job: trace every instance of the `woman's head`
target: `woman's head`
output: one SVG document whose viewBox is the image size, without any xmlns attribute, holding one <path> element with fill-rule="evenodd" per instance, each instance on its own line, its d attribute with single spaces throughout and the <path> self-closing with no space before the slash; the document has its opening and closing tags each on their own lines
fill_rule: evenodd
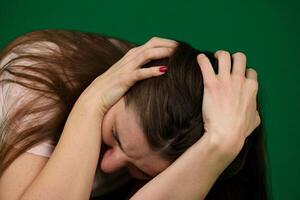
<svg viewBox="0 0 300 200">
<path fill-rule="evenodd" d="M 125 106 L 124 96 L 119 101 L 108 110 L 104 117 L 102 125 L 102 144 L 101 155 L 99 161 L 99 168 L 106 173 L 112 173 L 124 168 L 135 178 L 140 179 L 148 179 L 155 176 L 171 164 L 171 161 L 167 160 L 151 148 L 145 134 L 140 125 L 137 115 L 134 110 Z"/>
<path fill-rule="evenodd" d="M 199 66 L 196 61 L 196 57 L 199 52 L 187 44 L 180 42 L 172 57 L 153 61 L 141 67 L 147 67 L 163 65 L 168 66 L 168 71 L 165 75 L 144 80 L 134 85 L 125 95 L 108 113 L 109 116 L 114 111 L 114 125 L 118 122 L 119 126 L 117 132 L 132 150 L 133 154 L 142 159 L 129 159 L 123 151 L 119 147 L 118 142 L 107 142 L 106 137 L 102 141 L 108 145 L 110 154 L 106 153 L 101 164 L 102 170 L 110 172 L 123 166 L 127 166 L 132 172 L 131 168 L 135 166 L 153 175 L 161 171 L 178 157 L 189 147 L 199 139 L 203 133 L 202 116 L 201 108 L 203 91 L 202 78 Z M 107 136 L 105 129 L 102 135 Z M 108 131 L 113 136 L 112 129 Z M 107 125 L 104 120 L 104 128 Z M 127 136 L 132 138 L 126 138 Z"/>
<path fill-rule="evenodd" d="M 103 130 L 103 140 L 104 144 L 108 145 L 108 153 L 105 153 L 101 163 L 101 170 L 108 172 L 112 172 L 122 167 L 127 167 L 131 173 L 135 169 L 145 172 L 153 176 L 157 174 L 169 165 L 193 144 L 201 138 L 204 133 L 204 129 L 202 115 L 202 101 L 204 89 L 201 71 L 196 58 L 200 52 L 185 42 L 179 41 L 179 45 L 171 56 L 167 58 L 152 61 L 142 66 L 144 68 L 154 66 L 168 66 L 168 71 L 163 76 L 155 77 L 141 81 L 133 86 L 125 95 L 107 114 L 114 113 L 113 124 L 110 125 L 111 129 Z M 118 139 L 113 136 L 114 131 L 112 127 L 118 125 L 116 134 L 124 140 L 133 155 L 137 155 L 138 159 L 130 158 L 120 147 Z M 241 157 L 246 155 L 244 152 L 234 164 L 235 168 L 234 174 L 242 167 L 242 161 L 246 159 Z M 208 52 L 204 52 L 210 59 L 217 73 L 217 62 L 212 53 Z M 231 176 L 233 173 L 227 171 L 221 176 Z M 107 143 L 108 134 L 110 134 L 112 141 Z M 132 173 L 135 178 L 137 173 Z M 104 128 L 106 124 L 104 120 Z"/>
<path fill-rule="evenodd" d="M 168 72 L 161 76 L 148 79 L 136 83 L 107 113 L 103 121 L 103 150 L 104 156 L 100 164 L 103 171 L 112 172 L 126 166 L 136 178 L 145 178 L 141 171 L 149 173 L 154 176 L 169 165 L 189 147 L 202 137 L 204 133 L 202 115 L 202 99 L 204 90 L 201 72 L 195 57 L 201 52 L 182 42 L 178 41 L 179 45 L 173 55 L 169 58 L 152 61 L 141 67 L 164 65 L 168 66 Z M 43 92 L 48 92 L 55 96 L 57 100 L 55 106 L 60 108 L 56 115 L 45 124 L 36 123 L 42 128 L 31 127 L 23 131 L 29 139 L 15 142 L 23 144 L 23 151 L 42 140 L 51 139 L 57 142 L 67 117 L 79 95 L 93 80 L 121 58 L 134 44 L 121 40 L 108 39 L 102 36 L 77 32 L 63 31 L 39 31 L 20 38 L 7 47 L 0 57 L 1 59 L 17 45 L 42 41 L 49 41 L 59 46 L 59 51 L 51 50 L 48 55 L 38 56 L 28 55 L 26 58 L 38 61 L 35 67 L 41 71 L 44 77 L 38 76 L 37 79 L 31 78 L 31 89 L 35 82 L 42 82 L 48 88 Z M 238 156 L 222 175 L 223 179 L 232 176 L 246 168 L 245 164 L 247 160 L 247 151 L 250 147 L 248 141 Z M 260 148 L 252 148 L 252 154 L 258 156 L 263 150 L 262 135 L 250 134 L 254 142 Z M 217 63 L 211 52 L 204 52 L 210 59 L 217 73 Z M 134 160 L 124 156 L 125 154 L 117 143 L 121 143 L 127 154 L 138 154 Z M 9 146 L 0 150 L 0 162 L 4 156 L 9 154 Z M 13 70 L 15 66 L 11 63 L 7 65 L 7 70 Z M 117 125 L 119 140 L 113 131 Z M 46 111 L 42 109 L 35 111 L 38 115 Z M 30 106 L 22 108 L 23 110 L 30 109 Z M 63 74 L 55 73 L 62 71 L 67 72 Z M 66 82 L 73 83 L 66 87 Z M 11 162 L 18 155 L 12 156 Z M 263 174 L 263 163 L 260 169 Z M 62 80 L 62 77 L 67 78 L 68 81 Z M 255 158 L 253 163 L 259 160 Z M 264 163 L 262 158 L 259 162 Z M 0 172 L 4 170 L 1 166 Z M 43 132 L 39 130 L 48 130 Z"/>
<path fill-rule="evenodd" d="M 119 103 L 124 107 L 123 111 L 132 113 L 126 120 L 120 121 L 120 125 L 124 128 L 119 128 L 117 133 L 127 135 L 142 135 L 147 144 L 140 145 L 138 140 L 129 140 L 134 144 L 128 146 L 133 146 L 136 152 L 141 156 L 143 155 L 141 151 L 146 147 L 151 154 L 161 158 L 159 160 L 153 160 L 144 161 L 143 164 L 154 163 L 157 165 L 164 162 L 162 169 L 166 167 L 166 163 L 171 163 L 177 158 L 203 135 L 202 106 L 203 85 L 202 78 L 199 66 L 196 60 L 199 51 L 180 41 L 179 45 L 171 57 L 152 61 L 141 67 L 147 67 L 163 65 L 168 66 L 168 71 L 165 75 L 144 80 L 134 85 L 125 95 Z M 111 158 L 122 152 L 113 148 L 109 156 L 104 156 L 102 168 L 108 170 L 122 164 L 116 161 L 114 166 L 110 165 L 109 169 L 109 162 Z M 135 122 L 133 130 L 127 130 L 132 122 Z M 120 112 L 120 116 L 122 116 L 122 109 Z M 144 157 L 147 159 L 146 152 Z"/>
</svg>

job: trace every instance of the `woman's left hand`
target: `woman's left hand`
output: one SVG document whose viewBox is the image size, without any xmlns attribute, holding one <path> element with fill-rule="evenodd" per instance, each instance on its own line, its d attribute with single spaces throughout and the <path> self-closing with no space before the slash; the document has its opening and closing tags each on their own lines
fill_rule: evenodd
<svg viewBox="0 0 300 200">
<path fill-rule="evenodd" d="M 104 115 L 112 105 L 114 105 L 127 91 L 131 87 L 138 81 L 152 77 L 159 76 L 165 73 L 158 69 L 162 66 L 157 66 L 146 68 L 141 68 L 141 66 L 154 59 L 159 59 L 170 56 L 174 50 L 178 43 L 176 41 L 162 38 L 154 37 L 147 42 L 143 45 L 134 48 L 130 50 L 117 62 L 106 71 L 95 79 L 91 85 L 87 89 L 84 96 L 87 96 L 86 101 L 90 102 L 92 106 L 96 106 L 100 114 Z"/>
</svg>

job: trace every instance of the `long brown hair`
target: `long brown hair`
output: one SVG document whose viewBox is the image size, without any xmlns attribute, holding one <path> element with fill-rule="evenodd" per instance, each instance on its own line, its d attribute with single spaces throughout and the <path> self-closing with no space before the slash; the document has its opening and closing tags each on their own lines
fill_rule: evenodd
<svg viewBox="0 0 300 200">
<path fill-rule="evenodd" d="M 19 104 L 18 108 L 8 113 L 2 122 L 0 128 L 1 139 L 0 144 L 0 177 L 4 171 L 19 155 L 40 142 L 48 140 L 54 141 L 54 146 L 58 141 L 69 113 L 80 94 L 95 78 L 104 72 L 122 57 L 130 49 L 138 45 L 124 40 L 103 35 L 76 31 L 50 30 L 42 30 L 29 33 L 17 38 L 0 53 L 0 61 L 13 52 L 16 56 L 4 64 L 0 72 L 0 86 L 8 83 L 21 85 L 29 90 L 34 91 L 36 95 Z M 218 71 L 217 63 L 211 52 L 197 50 L 185 42 L 179 41 L 179 45 L 171 57 L 152 61 L 141 67 L 148 67 L 156 65 L 167 65 L 169 69 L 164 76 L 150 78 L 137 83 L 124 95 L 126 105 L 135 110 L 142 128 L 150 145 L 154 150 L 159 151 L 164 158 L 172 161 L 179 157 L 183 152 L 199 139 L 204 134 L 202 115 L 203 81 L 200 69 L 195 57 L 202 52 L 206 54 L 214 65 L 214 71 Z M 266 158 L 264 138 L 261 124 L 248 138 L 242 150 L 236 158 L 217 180 L 205 199 L 267 199 L 266 176 L 265 168 Z M 23 126 L 25 117 L 31 116 L 29 125 Z M 44 49 L 42 54 L 33 49 Z M 3 78 L 5 73 L 14 78 Z M 32 64 L 23 64 L 29 60 Z M 49 118 L 40 118 L 48 114 Z M 46 98 L 48 104 L 42 103 Z"/>
</svg>

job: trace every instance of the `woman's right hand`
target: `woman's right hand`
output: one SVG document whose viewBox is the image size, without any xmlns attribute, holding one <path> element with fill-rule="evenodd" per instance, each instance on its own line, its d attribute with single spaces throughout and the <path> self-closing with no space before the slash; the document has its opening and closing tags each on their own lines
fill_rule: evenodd
<svg viewBox="0 0 300 200">
<path fill-rule="evenodd" d="M 84 92 L 87 100 L 97 106 L 100 113 L 104 115 L 112 105 L 116 103 L 126 92 L 130 88 L 138 81 L 152 77 L 157 76 L 164 74 L 164 72 L 159 69 L 165 66 L 158 66 L 147 68 L 141 68 L 139 67 L 154 59 L 159 59 L 170 56 L 178 43 L 176 41 L 172 40 L 155 37 L 152 37 L 148 42 L 143 45 L 130 49 L 121 59 L 112 66 L 105 72 L 96 78 L 88 88 Z"/>
<path fill-rule="evenodd" d="M 233 64 L 231 68 L 231 57 L 229 53 L 225 51 L 216 51 L 215 56 L 218 60 L 218 65 L 219 67 L 218 74 L 215 73 L 209 60 L 204 54 L 196 56 L 202 72 L 204 85 L 203 108 L 203 114 L 204 126 L 206 133 L 210 135 L 216 143 L 223 146 L 228 153 L 238 153 L 241 149 L 247 136 L 251 134 L 255 128 L 259 126 L 261 120 L 256 105 L 256 98 L 258 90 L 257 72 L 250 68 L 246 70 L 246 56 L 242 53 L 236 53 L 232 55 L 233 59 Z"/>
</svg>

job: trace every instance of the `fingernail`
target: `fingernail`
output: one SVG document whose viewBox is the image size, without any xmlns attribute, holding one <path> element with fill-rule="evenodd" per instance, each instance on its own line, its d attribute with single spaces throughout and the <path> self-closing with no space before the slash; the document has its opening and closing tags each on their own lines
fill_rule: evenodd
<svg viewBox="0 0 300 200">
<path fill-rule="evenodd" d="M 161 72 L 165 72 L 169 69 L 167 68 L 169 67 L 163 66 L 159 68 L 159 71 Z"/>
</svg>

